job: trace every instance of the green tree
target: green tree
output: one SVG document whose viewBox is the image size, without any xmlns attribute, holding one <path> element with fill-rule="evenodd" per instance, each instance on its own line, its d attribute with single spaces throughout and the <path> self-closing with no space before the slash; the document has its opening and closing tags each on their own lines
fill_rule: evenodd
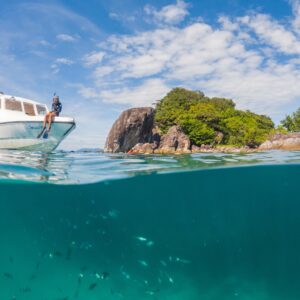
<svg viewBox="0 0 300 300">
<path fill-rule="evenodd" d="M 181 122 L 180 125 L 182 127 L 183 131 L 187 133 L 192 143 L 196 145 L 209 144 L 213 143 L 215 138 L 215 131 L 202 121 L 197 119 L 186 119 Z"/>
<path fill-rule="evenodd" d="M 195 92 L 180 88 L 175 88 L 157 103 L 155 117 L 156 124 L 164 134 L 172 125 L 180 125 L 185 133 L 189 136 L 193 144 L 197 145 L 206 144 L 223 143 L 242 146 L 247 145 L 251 147 L 257 146 L 265 140 L 275 125 L 269 117 L 255 114 L 249 111 L 241 111 L 235 109 L 235 104 L 231 99 L 219 98 L 209 98 L 199 91 Z M 221 140 L 216 141 L 222 136 Z"/>
<path fill-rule="evenodd" d="M 228 118 L 223 121 L 226 129 L 226 143 L 234 145 L 242 146 L 246 145 L 250 147 L 255 147 L 259 145 L 266 140 L 270 132 L 274 127 L 273 121 L 268 122 L 270 119 L 263 116 L 256 115 L 250 112 L 246 112 L 238 111 L 236 115 L 232 117 Z"/>
<path fill-rule="evenodd" d="M 175 88 L 168 93 L 164 98 L 160 100 L 156 103 L 156 107 L 155 120 L 157 125 L 164 133 L 172 126 L 178 124 L 178 120 L 181 115 L 190 109 L 191 105 L 198 103 L 204 100 L 205 98 L 204 94 L 199 91 L 195 91 L 197 92 L 187 90 L 182 88 Z"/>
<path fill-rule="evenodd" d="M 281 121 L 282 126 L 287 129 L 287 130 L 291 132 L 295 132 L 300 131 L 300 107 L 297 111 L 290 115 L 286 116 L 286 118 L 285 119 Z"/>
</svg>

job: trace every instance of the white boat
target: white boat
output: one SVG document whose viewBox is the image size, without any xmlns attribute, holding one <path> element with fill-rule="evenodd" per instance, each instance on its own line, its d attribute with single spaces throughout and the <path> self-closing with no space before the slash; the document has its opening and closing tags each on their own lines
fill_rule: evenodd
<svg viewBox="0 0 300 300">
<path fill-rule="evenodd" d="M 44 104 L 39 103 L 28 99 L 6 95 L 0 92 L 0 149 L 17 149 L 35 151 L 44 151 L 49 152 L 55 149 L 67 136 L 75 127 L 75 122 L 73 118 L 63 116 L 55 117 L 54 122 L 48 135 L 42 135 L 41 139 L 38 137 L 43 128 L 43 123 L 45 116 L 49 111 L 48 107 Z"/>
</svg>

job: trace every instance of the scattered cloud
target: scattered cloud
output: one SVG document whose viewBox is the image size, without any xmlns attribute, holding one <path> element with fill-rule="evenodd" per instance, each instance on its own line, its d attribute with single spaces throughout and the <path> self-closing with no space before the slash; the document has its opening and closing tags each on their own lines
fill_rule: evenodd
<svg viewBox="0 0 300 300">
<path fill-rule="evenodd" d="M 67 58 L 61 57 L 63 58 L 57 58 L 55 61 L 56 64 L 69 65 L 75 64 L 74 63 L 74 61 Z"/>
<path fill-rule="evenodd" d="M 40 39 L 39 44 L 46 47 L 51 46 L 51 42 L 50 44 L 49 42 L 45 40 L 41 40 Z"/>
<path fill-rule="evenodd" d="M 71 35 L 65 34 L 59 34 L 55 37 L 59 40 L 65 42 L 76 42 L 78 39 L 77 35 L 76 37 Z"/>
<path fill-rule="evenodd" d="M 72 60 L 67 58 L 61 57 L 62 58 L 57 58 L 53 64 L 51 66 L 53 76 L 54 74 L 58 74 L 60 71 L 60 65 L 64 65 L 69 66 L 73 65 L 75 62 Z"/>
<path fill-rule="evenodd" d="M 103 52 L 93 52 L 84 56 L 83 61 L 86 67 L 87 66 L 93 66 L 93 65 L 101 63 L 105 55 L 105 53 Z"/>
<path fill-rule="evenodd" d="M 99 95 L 95 89 L 94 88 L 86 87 L 82 85 L 80 85 L 78 91 L 78 92 L 83 98 L 87 99 L 91 99 L 99 97 Z"/>
<path fill-rule="evenodd" d="M 170 89 L 163 80 L 159 79 L 150 79 L 143 81 L 140 85 L 133 87 L 123 87 L 118 89 L 112 90 L 105 90 L 101 91 L 98 95 L 104 102 L 113 103 L 123 104 L 125 105 L 129 103 L 133 106 L 148 106 L 152 104 L 157 100 L 161 99 Z"/>
<path fill-rule="evenodd" d="M 188 5 L 185 1 L 181 0 L 177 0 L 177 2 L 178 3 L 165 6 L 160 10 L 158 10 L 154 7 L 150 5 L 146 5 L 144 8 L 145 13 L 150 16 L 153 17 L 155 22 L 174 25 L 179 23 L 183 21 L 189 14 L 188 9 Z"/>
<path fill-rule="evenodd" d="M 134 13 L 129 15 L 117 13 L 115 12 L 110 12 L 109 15 L 109 17 L 113 20 L 125 22 L 132 22 L 136 21 L 136 17 L 135 14 L 134 16 L 135 12 Z"/>
<path fill-rule="evenodd" d="M 265 14 L 258 14 L 256 15 L 243 17 L 237 20 L 240 21 L 241 25 L 245 25 L 248 29 L 253 31 L 256 35 L 258 42 L 261 42 L 274 48 L 278 51 L 287 54 L 300 54 L 300 41 L 296 35 L 287 27 L 275 20 L 270 16 Z"/>
<path fill-rule="evenodd" d="M 99 99 L 113 103 L 121 103 L 129 106 L 138 105 L 150 105 L 162 96 L 171 88 L 177 86 L 184 86 L 192 89 L 203 90 L 207 95 L 228 97 L 237 102 L 238 107 L 252 110 L 259 113 L 267 113 L 273 116 L 280 115 L 284 106 L 294 103 L 300 96 L 300 91 L 297 87 L 300 77 L 300 71 L 299 60 L 295 60 L 300 53 L 300 42 L 295 30 L 297 17 L 300 19 L 300 1 L 293 2 L 294 18 L 281 23 L 269 15 L 252 12 L 245 16 L 233 18 L 224 15 L 219 18 L 219 25 L 213 26 L 203 21 L 198 20 L 183 26 L 178 24 L 188 15 L 188 4 L 182 1 L 178 1 L 173 5 L 168 5 L 159 10 L 148 6 L 144 7 L 146 14 L 152 16 L 160 22 L 157 28 L 125 35 L 113 35 L 99 45 L 100 51 L 93 52 L 93 56 L 106 57 L 93 65 L 92 75 L 94 79 L 93 94 L 97 95 Z"/>
<path fill-rule="evenodd" d="M 300 33 L 300 1 L 298 0 L 291 0 L 290 3 L 292 7 L 293 13 L 293 17 L 294 17 L 292 21 L 292 26 L 294 31 L 299 35 Z"/>
</svg>

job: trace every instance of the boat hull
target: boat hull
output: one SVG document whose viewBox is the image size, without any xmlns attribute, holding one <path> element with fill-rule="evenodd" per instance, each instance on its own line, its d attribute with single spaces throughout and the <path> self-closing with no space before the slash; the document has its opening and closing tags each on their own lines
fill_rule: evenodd
<svg viewBox="0 0 300 300">
<path fill-rule="evenodd" d="M 0 123 L 0 149 L 15 149 L 35 151 L 40 151 L 49 152 L 54 150 L 75 127 L 74 121 L 68 121 L 54 122 L 50 131 L 47 136 L 39 138 L 38 137 L 43 127 L 43 121 L 13 121 L 11 122 L 4 122 Z"/>
</svg>

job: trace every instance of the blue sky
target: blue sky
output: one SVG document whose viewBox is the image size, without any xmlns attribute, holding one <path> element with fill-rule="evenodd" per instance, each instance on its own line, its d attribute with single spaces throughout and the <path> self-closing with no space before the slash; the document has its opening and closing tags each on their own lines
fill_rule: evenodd
<svg viewBox="0 0 300 300">
<path fill-rule="evenodd" d="M 232 98 L 239 108 L 269 115 L 277 122 L 300 106 L 300 0 L 266 0 L 262 1 L 230 0 L 179 0 L 175 1 L 139 0 L 102 0 L 6 1 L 0 0 L 0 60 L 0 89 L 6 93 L 30 98 L 49 104 L 54 91 L 60 95 L 66 115 L 75 116 L 78 127 L 61 146 L 65 149 L 76 149 L 84 147 L 102 147 L 111 125 L 123 109 L 138 106 L 148 106 L 165 95 L 171 88 L 179 86 L 202 91 L 209 96 L 218 96 Z"/>
</svg>

